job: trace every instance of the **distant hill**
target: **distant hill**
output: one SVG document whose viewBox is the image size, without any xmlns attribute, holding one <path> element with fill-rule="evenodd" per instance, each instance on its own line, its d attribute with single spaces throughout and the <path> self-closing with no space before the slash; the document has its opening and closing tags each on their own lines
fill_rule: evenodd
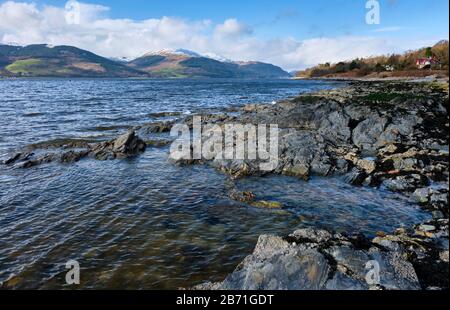
<svg viewBox="0 0 450 310">
<path fill-rule="evenodd" d="M 405 52 L 404 54 L 395 54 L 349 60 L 333 64 L 327 63 L 318 65 L 313 67 L 296 73 L 296 78 L 314 78 L 331 77 L 329 78 L 340 77 L 390 77 L 413 76 L 423 76 L 433 74 L 443 75 L 448 76 L 449 64 L 449 41 L 443 40 L 431 47 L 425 47 L 417 50 Z M 426 58 L 431 57 L 437 61 L 431 67 L 424 70 L 419 69 L 415 62 L 419 59 Z"/>
<path fill-rule="evenodd" d="M 191 51 L 181 49 L 174 51 L 166 50 L 147 54 L 131 61 L 124 59 L 108 59 L 78 48 L 70 46 L 51 46 L 43 44 L 24 46 L 0 45 L 0 76 L 13 77 L 142 77 L 165 78 L 196 78 L 200 77 L 211 78 L 288 78 L 289 74 L 277 66 L 259 62 L 238 62 L 220 61 L 205 57 Z"/>
<path fill-rule="evenodd" d="M 270 64 L 258 62 L 237 62 L 221 61 L 206 57 L 201 56 L 193 52 L 184 50 L 178 50 L 173 52 L 169 51 L 163 51 L 155 53 L 149 53 L 130 62 L 129 65 L 133 68 L 146 72 L 152 76 L 166 78 L 200 77 L 213 78 L 287 78 L 291 76 L 279 67 Z"/>
<path fill-rule="evenodd" d="M 53 47 L 45 44 L 39 44 L 22 47 L 18 46 L 0 45 L 0 75 L 22 77 L 43 77 L 47 76 L 58 77 L 132 77 L 147 76 L 146 74 L 130 67 L 125 64 L 102 57 L 87 51 L 70 46 L 57 46 Z"/>
</svg>

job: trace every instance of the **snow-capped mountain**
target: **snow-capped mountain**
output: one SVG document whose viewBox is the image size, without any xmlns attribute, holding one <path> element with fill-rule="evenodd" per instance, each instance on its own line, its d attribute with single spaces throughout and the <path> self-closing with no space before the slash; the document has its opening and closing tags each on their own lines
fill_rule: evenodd
<svg viewBox="0 0 450 310">
<path fill-rule="evenodd" d="M 131 61 L 125 58 L 108 59 L 87 51 L 71 46 L 55 46 L 44 44 L 30 45 L 23 47 L 4 45 L 0 44 L 0 76 L 57 77 L 133 77 L 166 78 L 286 78 L 290 75 L 280 68 L 273 65 L 257 62 L 249 62 L 241 63 L 215 60 L 216 55 L 205 56 L 185 49 L 171 50 L 165 50 L 149 53 Z"/>
<path fill-rule="evenodd" d="M 179 56 L 198 57 L 202 57 L 201 55 L 195 52 L 185 49 L 175 49 L 177 50 L 169 49 L 161 49 L 163 50 L 149 52 L 138 58 L 145 57 L 158 55 L 161 56 Z"/>
<path fill-rule="evenodd" d="M 269 64 L 254 61 L 240 62 L 235 62 L 214 53 L 206 53 L 202 54 L 184 49 L 178 49 L 174 50 L 168 49 L 147 53 L 141 57 L 129 62 L 129 66 L 135 69 L 146 72 L 152 76 L 166 78 L 205 77 L 230 78 L 287 78 L 291 76 L 279 67 Z"/>
</svg>

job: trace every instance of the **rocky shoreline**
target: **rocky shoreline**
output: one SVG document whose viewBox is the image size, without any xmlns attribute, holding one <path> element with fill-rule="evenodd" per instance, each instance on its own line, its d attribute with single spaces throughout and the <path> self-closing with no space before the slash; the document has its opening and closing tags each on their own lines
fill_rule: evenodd
<svg viewBox="0 0 450 310">
<path fill-rule="evenodd" d="M 448 289 L 448 277 L 449 271 L 448 210 L 448 131 L 449 127 L 448 110 L 448 84 L 437 83 L 377 82 L 354 82 L 347 88 L 304 95 L 272 105 L 251 105 L 243 107 L 242 114 L 230 116 L 226 114 L 202 116 L 214 124 L 235 123 L 251 124 L 274 123 L 280 127 L 279 164 L 272 173 L 288 175 L 306 179 L 313 175 L 329 176 L 334 175 L 345 175 L 348 182 L 356 186 L 382 187 L 408 197 L 433 214 L 433 220 L 407 228 L 400 228 L 391 234 L 380 231 L 373 241 L 363 236 L 346 236 L 318 230 L 299 230 L 286 237 L 261 236 L 254 251 L 221 283 L 207 283 L 193 288 L 198 289 Z M 254 161 L 235 161 L 216 160 L 208 163 L 235 178 L 265 174 Z M 239 193 L 232 189 L 230 198 L 259 207 L 278 208 L 277 202 L 259 202 L 252 192 Z M 365 270 L 365 263 L 375 260 L 380 266 L 379 283 L 369 284 L 365 278 L 369 270 Z"/>
<path fill-rule="evenodd" d="M 212 113 L 205 112 L 201 115 L 204 123 L 222 126 L 227 123 L 256 124 L 277 124 L 279 128 L 278 164 L 271 173 L 292 176 L 307 180 L 313 175 L 327 176 L 342 175 L 350 183 L 356 186 L 382 187 L 408 197 L 433 214 L 433 220 L 407 228 L 400 228 L 394 232 L 379 232 L 375 239 L 311 229 L 299 230 L 288 236 L 261 236 L 253 254 L 249 255 L 223 282 L 201 284 L 193 289 L 448 289 L 449 260 L 448 221 L 449 215 L 448 200 L 449 164 L 448 141 L 449 117 L 448 83 L 388 82 L 355 82 L 344 88 L 303 95 L 271 105 L 256 104 Z M 192 117 L 170 114 L 170 119 L 137 126 L 118 138 L 107 142 L 77 141 L 58 141 L 25 147 L 4 161 L 5 166 L 11 168 L 26 168 L 54 161 L 69 163 L 85 158 L 107 160 L 138 155 L 148 147 L 164 147 L 171 141 L 167 134 L 175 123 L 183 123 L 192 128 Z M 269 172 L 259 170 L 259 160 L 180 160 L 173 163 L 182 165 L 207 164 L 229 175 L 231 180 L 248 176 L 262 176 Z M 232 186 L 229 197 L 237 202 L 263 208 L 282 208 L 277 201 L 260 201 L 252 192 L 240 192 Z M 368 282 L 366 264 L 375 260 L 380 266 L 379 281 Z"/>
<path fill-rule="evenodd" d="M 440 221 L 441 227 L 420 225 L 416 229 L 433 229 L 433 237 L 424 237 L 419 230 L 412 234 L 404 229 L 399 229 L 392 235 L 382 235 L 370 240 L 361 235 L 347 236 L 322 230 L 302 229 L 284 237 L 265 235 L 260 236 L 254 252 L 245 258 L 223 282 L 199 284 L 191 289 L 198 290 L 357 290 L 397 290 L 444 289 L 448 288 L 448 250 L 440 249 L 436 241 L 443 241 L 448 235 L 448 220 Z M 370 271 L 380 273 L 376 275 Z"/>
</svg>

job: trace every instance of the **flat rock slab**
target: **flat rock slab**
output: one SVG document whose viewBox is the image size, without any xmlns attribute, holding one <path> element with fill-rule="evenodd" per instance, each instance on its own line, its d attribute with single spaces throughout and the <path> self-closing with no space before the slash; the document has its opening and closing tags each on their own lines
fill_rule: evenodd
<svg viewBox="0 0 450 310">
<path fill-rule="evenodd" d="M 192 288 L 200 290 L 204 289 L 227 290 L 365 290 L 374 289 L 397 290 L 419 290 L 423 288 L 415 269 L 415 263 L 409 260 L 406 246 L 412 239 L 406 236 L 389 238 L 398 242 L 397 247 L 383 247 L 380 243 L 353 237 L 348 237 L 338 234 L 333 234 L 327 231 L 308 228 L 299 230 L 284 238 L 270 235 L 261 235 L 252 254 L 246 257 L 223 282 L 215 283 L 205 283 Z"/>
</svg>

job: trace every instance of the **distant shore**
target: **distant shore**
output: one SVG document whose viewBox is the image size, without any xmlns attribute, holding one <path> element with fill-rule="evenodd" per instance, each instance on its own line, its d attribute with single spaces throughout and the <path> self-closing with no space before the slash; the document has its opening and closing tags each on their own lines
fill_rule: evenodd
<svg viewBox="0 0 450 310">
<path fill-rule="evenodd" d="M 294 80 L 315 80 L 338 81 L 352 81 L 381 82 L 385 81 L 386 82 L 434 82 L 449 83 L 449 77 L 437 74 L 431 74 L 433 75 L 417 76 L 413 75 L 395 76 L 373 76 L 375 75 L 359 77 L 341 76 L 316 77 L 293 77 Z"/>
</svg>

